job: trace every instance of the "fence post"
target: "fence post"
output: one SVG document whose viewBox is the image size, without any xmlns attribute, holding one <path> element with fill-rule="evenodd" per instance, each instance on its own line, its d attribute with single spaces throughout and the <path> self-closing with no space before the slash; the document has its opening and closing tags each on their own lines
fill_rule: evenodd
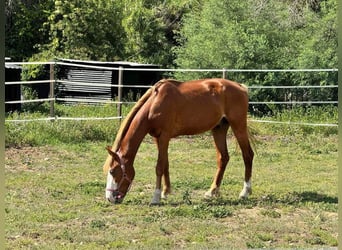
<svg viewBox="0 0 342 250">
<path fill-rule="evenodd" d="M 122 117 L 122 96 L 123 80 L 123 67 L 121 66 L 119 67 L 118 76 L 118 107 L 117 105 L 118 109 L 117 111 L 120 118 L 119 119 L 121 125 Z"/>
<path fill-rule="evenodd" d="M 54 90 L 55 86 L 55 71 L 54 66 L 55 68 L 55 63 L 53 62 L 54 63 L 50 63 L 50 89 L 49 98 L 53 98 L 54 99 L 50 101 L 50 117 L 53 118 L 55 117 L 55 106 L 54 108 L 55 102 L 55 94 Z"/>
<path fill-rule="evenodd" d="M 224 67 L 222 70 L 222 78 L 225 79 L 226 79 L 226 70 Z"/>
</svg>

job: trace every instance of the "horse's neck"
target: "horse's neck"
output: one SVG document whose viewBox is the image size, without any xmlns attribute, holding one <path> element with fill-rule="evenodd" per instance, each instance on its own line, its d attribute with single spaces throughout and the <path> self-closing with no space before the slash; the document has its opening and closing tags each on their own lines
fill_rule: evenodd
<svg viewBox="0 0 342 250">
<path fill-rule="evenodd" d="M 140 145 L 144 138 L 148 132 L 148 124 L 147 119 L 140 116 L 136 116 L 132 121 L 127 131 L 120 144 L 119 151 L 122 157 L 126 162 L 129 165 L 133 165 L 134 160 Z"/>
</svg>

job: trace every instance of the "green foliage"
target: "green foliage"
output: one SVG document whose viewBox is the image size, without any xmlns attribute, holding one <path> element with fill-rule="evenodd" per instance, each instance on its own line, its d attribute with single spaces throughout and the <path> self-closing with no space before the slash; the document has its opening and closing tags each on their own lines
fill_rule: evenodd
<svg viewBox="0 0 342 250">
<path fill-rule="evenodd" d="M 177 56 L 176 62 L 178 67 L 187 68 L 270 69 L 305 68 L 337 68 L 336 1 L 332 0 L 321 2 L 319 13 L 308 7 L 309 3 L 298 4 L 298 1 L 259 1 L 215 0 L 204 2 L 200 12 L 190 12 L 184 19 L 184 25 L 181 31 L 179 40 L 180 46 L 173 48 Z M 337 85 L 337 72 L 301 73 L 293 73 L 271 72 L 269 73 L 230 73 L 228 78 L 250 85 L 278 86 L 287 85 Z M 308 95 L 313 100 L 320 100 L 323 96 L 329 100 L 337 100 L 337 93 L 336 89 L 314 90 L 295 90 L 291 89 L 283 90 L 261 89 L 263 90 L 253 90 L 252 101 L 286 101 L 307 100 Z M 185 80 L 194 78 L 221 77 L 217 73 L 205 72 L 197 73 L 176 73 L 176 78 Z"/>
<path fill-rule="evenodd" d="M 46 43 L 49 38 L 49 33 L 43 24 L 46 22 L 54 4 L 53 0 L 40 1 L 36 0 L 30 1 L 21 1 L 5 0 L 6 5 L 5 13 L 6 17 L 5 34 L 5 40 L 6 56 L 11 57 L 12 60 L 16 61 L 27 60 L 34 54 L 39 52 L 39 45 Z"/>
<path fill-rule="evenodd" d="M 336 52 L 337 41 L 336 34 L 336 2 L 331 0 L 322 5 L 322 11 L 318 14 L 304 7 L 294 6 L 294 3 L 273 1 L 220 1 L 216 0 L 204 2 L 201 12 L 190 12 L 184 20 L 184 25 L 181 32 L 180 40 L 181 46 L 176 48 L 177 58 L 176 63 L 183 68 L 233 68 L 242 69 L 255 68 L 259 69 L 268 68 L 295 68 L 302 67 L 307 68 L 328 67 L 337 67 Z M 312 64 L 304 63 L 305 58 L 310 55 L 304 51 L 307 47 L 319 60 L 311 60 L 309 56 L 306 60 Z M 320 43 L 325 54 L 317 53 L 317 47 Z M 329 44 L 322 44 L 322 34 Z M 319 63 L 323 61 L 330 64 Z M 322 20 L 326 25 L 321 25 Z"/>
<path fill-rule="evenodd" d="M 323 124 L 337 124 L 338 120 L 338 110 L 336 106 L 317 106 L 319 107 L 311 106 L 304 107 L 298 106 L 293 106 L 295 107 L 285 109 L 273 108 L 272 111 L 272 115 L 262 117 L 261 119 L 284 122 L 296 123 Z M 310 134 L 314 134 L 318 133 L 323 134 L 326 136 L 336 134 L 338 130 L 338 126 L 327 126 L 293 125 L 288 125 L 290 126 L 275 124 L 270 124 L 266 127 L 271 131 L 277 131 L 280 133 L 290 135 L 298 135 L 305 136 Z M 258 126 L 256 124 L 256 129 Z"/>
<path fill-rule="evenodd" d="M 78 59 L 115 61 L 116 60 L 133 60 L 141 62 L 158 64 L 166 66 L 173 64 L 174 56 L 170 51 L 172 47 L 177 45 L 175 35 L 180 29 L 182 16 L 191 10 L 192 6 L 199 5 L 197 0 L 188 1 L 182 0 L 156 1 L 141 0 L 137 1 L 128 0 L 124 1 L 115 1 L 91 0 L 81 1 L 75 0 L 67 1 L 61 0 L 49 1 L 43 4 L 38 1 L 20 3 L 5 0 L 8 2 L 6 25 L 6 48 L 10 56 L 19 60 L 31 58 L 37 61 L 48 60 L 60 57 Z M 25 50 L 25 56 L 20 56 L 21 50 Z"/>
<path fill-rule="evenodd" d="M 99 141 L 107 141 L 111 144 L 119 125 L 118 121 L 112 120 L 93 121 L 89 120 L 79 121 L 67 121 L 59 120 L 55 122 L 51 121 L 15 122 L 7 122 L 5 126 L 6 134 L 5 142 L 7 146 L 38 145 L 65 143 L 79 143 Z M 67 117 L 102 117 L 115 116 L 116 108 L 114 105 L 89 106 L 79 104 L 81 105 L 72 106 L 56 105 L 55 110 L 56 116 Z M 45 118 L 49 116 L 49 108 L 47 104 L 35 106 L 35 112 L 15 113 L 8 114 L 7 119 L 24 119 Z"/>
<path fill-rule="evenodd" d="M 146 0 L 105 1 L 101 0 L 69 1 L 61 0 L 37 1 L 6 1 L 6 50 L 9 56 L 19 60 L 29 58 L 50 60 L 57 57 L 64 57 L 78 59 L 107 60 L 132 60 L 169 66 L 175 65 L 186 68 L 316 68 L 332 68 L 337 66 L 336 0 L 316 1 L 269 1 L 261 0 L 257 1 L 217 0 L 208 1 L 196 0 L 187 1 L 183 0 L 152 1 Z M 213 74 L 194 74 L 187 77 L 207 77 Z"/>
<path fill-rule="evenodd" d="M 119 126 L 119 120 L 104 120 L 100 121 L 92 120 L 77 121 L 65 120 L 58 120 L 54 122 L 50 121 L 14 122 L 6 122 L 5 140 L 6 146 L 23 145 L 39 145 L 65 143 L 81 143 L 99 141 L 107 141 L 110 145 L 115 137 L 116 132 Z M 319 123 L 336 124 L 338 119 L 338 112 L 336 106 L 316 107 L 295 107 L 291 109 L 282 110 L 274 109 L 272 116 L 262 118 L 264 119 L 285 122 L 310 123 Z M 318 126 L 318 127 L 298 125 L 289 125 L 269 124 L 266 126 L 262 123 L 250 123 L 255 137 L 262 133 L 272 135 L 289 135 L 306 136 L 319 133 L 326 136 L 335 135 L 337 132 L 337 127 L 330 127 Z M 57 104 L 55 108 L 55 113 L 57 117 L 105 117 L 116 116 L 117 108 L 115 105 L 63 105 Z M 49 116 L 49 103 L 30 105 L 30 110 L 26 112 L 7 114 L 6 119 L 26 119 L 45 118 Z M 184 202 L 191 203 L 191 197 L 189 193 L 185 192 L 183 198 Z M 129 112 L 131 105 L 127 105 L 123 106 L 123 115 Z M 200 188 L 203 183 L 199 183 Z"/>
<path fill-rule="evenodd" d="M 285 46 L 291 47 L 292 39 L 288 33 L 289 29 L 285 17 L 284 4 L 276 3 L 272 1 L 259 6 L 255 4 L 255 1 L 208 1 L 203 3 L 203 7 L 201 13 L 192 12 L 185 18 L 180 40 L 181 46 L 176 48 L 177 58 L 176 63 L 183 68 L 273 68 L 286 67 L 283 62 L 279 63 L 274 60 L 276 54 L 278 58 L 284 58 L 284 53 L 289 57 L 288 51 L 284 52 Z M 208 77 L 208 75 L 201 76 L 199 77 Z"/>
<path fill-rule="evenodd" d="M 175 56 L 170 52 L 173 47 L 177 45 L 175 37 L 180 29 L 182 16 L 186 13 L 191 10 L 192 6 L 198 5 L 197 1 L 171 0 L 164 1 L 134 0 L 126 0 L 125 16 L 123 20 L 123 26 L 125 29 L 127 38 L 127 42 L 125 45 L 125 49 L 130 60 L 138 61 L 140 62 L 158 64 L 166 67 L 172 65 Z"/>
<path fill-rule="evenodd" d="M 34 90 L 31 88 L 26 86 L 22 86 L 21 89 L 22 96 L 24 100 L 33 100 L 38 98 L 38 93 Z M 35 102 L 31 102 L 33 103 L 23 103 L 21 109 L 22 107 L 22 111 L 26 112 L 30 112 L 36 110 L 40 104 Z"/>
<path fill-rule="evenodd" d="M 50 42 L 46 49 L 54 51 L 54 56 L 59 57 L 98 60 L 115 60 L 122 59 L 124 54 L 122 49 L 125 39 L 124 32 L 121 26 L 122 14 L 122 6 L 119 2 L 109 1 L 90 0 L 82 1 L 75 0 L 71 1 L 56 0 L 54 10 L 49 17 L 48 22 L 44 25 L 49 26 L 50 34 Z"/>
<path fill-rule="evenodd" d="M 333 0 L 321 1 L 319 12 L 312 12 L 306 13 L 305 27 L 299 31 L 302 38 L 302 43 L 299 43 L 300 47 L 298 59 L 294 62 L 298 62 L 298 66 L 302 68 L 333 68 L 337 67 L 337 55 L 336 51 L 337 47 L 337 1 Z"/>
<path fill-rule="evenodd" d="M 6 1 L 6 51 L 15 59 L 29 59 L 33 61 L 49 61 L 60 57 L 76 59 L 116 61 L 114 60 L 127 60 L 157 64 L 163 67 L 233 69 L 337 68 L 337 35 L 336 0 L 314 1 L 306 1 L 248 0 L 244 1 L 232 0 L 213 0 L 209 1 L 195 0 L 160 0 L 156 1 L 144 0 L 107 1 L 99 0 L 79 0 L 19 1 Z M 228 73 L 228 78 L 249 85 L 279 86 L 314 85 L 318 86 L 337 85 L 337 72 L 291 73 L 279 72 L 243 73 Z M 251 94 L 252 101 L 299 101 L 316 100 L 337 100 L 337 92 L 333 87 L 324 89 L 285 89 L 276 91 L 272 89 L 255 89 Z M 209 77 L 221 77 L 221 74 L 209 72 L 169 74 L 169 76 L 182 80 Z M 25 66 L 22 79 L 39 78 L 44 70 L 43 65 Z"/>
</svg>

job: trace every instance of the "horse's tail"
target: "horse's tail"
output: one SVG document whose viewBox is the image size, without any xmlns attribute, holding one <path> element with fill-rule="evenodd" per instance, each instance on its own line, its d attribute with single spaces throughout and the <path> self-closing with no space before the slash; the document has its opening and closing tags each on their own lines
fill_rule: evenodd
<svg viewBox="0 0 342 250">
<path fill-rule="evenodd" d="M 247 121 L 247 132 L 249 143 L 253 151 L 253 152 L 257 154 L 257 146 L 258 140 L 256 136 L 258 134 L 258 130 L 255 126 L 251 125 L 251 123 L 248 118 Z M 233 136 L 232 139 L 232 144 L 235 145 L 235 150 L 237 151 L 241 150 L 240 149 L 237 139 L 236 141 L 236 137 Z"/>
<path fill-rule="evenodd" d="M 247 126 L 248 138 L 252 149 L 257 155 L 257 145 L 258 141 L 256 137 L 256 136 L 258 133 L 258 129 L 256 127 L 251 125 L 251 121 L 247 120 Z"/>
<path fill-rule="evenodd" d="M 240 86 L 244 89 L 247 94 L 248 92 L 248 86 L 244 84 L 240 84 Z"/>
<path fill-rule="evenodd" d="M 147 90 L 143 96 L 138 100 L 126 117 L 120 126 L 116 138 L 112 147 L 112 149 L 115 153 L 118 150 L 121 143 L 122 139 L 126 133 L 133 119 L 137 113 L 150 97 L 152 92 L 153 92 L 154 87 L 151 87 L 151 88 Z"/>
<path fill-rule="evenodd" d="M 257 128 L 256 127 L 251 125 L 251 121 L 247 118 L 247 128 L 248 138 L 253 151 L 256 153 L 257 147 L 257 139 L 255 135 L 258 134 Z M 242 89 L 243 88 L 247 95 L 248 95 L 248 86 L 244 84 L 241 84 Z"/>
</svg>

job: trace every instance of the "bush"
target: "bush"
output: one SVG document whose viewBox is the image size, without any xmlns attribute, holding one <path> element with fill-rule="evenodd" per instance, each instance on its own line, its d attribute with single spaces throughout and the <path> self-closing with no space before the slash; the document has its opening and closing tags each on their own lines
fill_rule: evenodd
<svg viewBox="0 0 342 250">
<path fill-rule="evenodd" d="M 14 146 L 29 145 L 33 146 L 50 144 L 67 143 L 84 143 L 98 141 L 106 141 L 107 144 L 111 144 L 115 138 L 119 125 L 119 120 L 58 120 L 56 121 L 42 121 L 20 122 L 6 122 L 5 140 L 6 146 Z M 277 110 L 273 110 L 273 115 L 261 118 L 261 119 L 286 122 L 311 123 L 337 123 L 338 117 L 338 112 L 337 107 L 333 106 L 318 107 L 312 106 L 306 107 L 295 107 L 281 111 Z M 324 136 L 337 134 L 338 127 L 311 126 L 278 124 L 252 123 L 253 132 L 256 136 L 261 134 L 265 135 L 302 135 L 300 136 L 319 133 L 326 135 Z M 59 105 L 55 108 L 57 116 L 70 117 L 105 117 L 116 116 L 117 108 L 115 105 L 84 105 L 80 104 L 76 105 Z M 49 110 L 41 108 L 33 112 L 13 113 L 7 115 L 7 120 L 20 119 L 31 119 L 49 117 Z M 129 105 L 123 107 L 123 114 L 127 114 L 132 106 Z"/>
</svg>

